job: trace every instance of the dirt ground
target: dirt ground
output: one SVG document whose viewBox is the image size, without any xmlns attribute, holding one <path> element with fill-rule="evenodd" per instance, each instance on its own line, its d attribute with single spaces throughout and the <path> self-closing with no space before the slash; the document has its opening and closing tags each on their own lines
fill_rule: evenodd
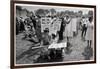
<svg viewBox="0 0 100 69">
<path fill-rule="evenodd" d="M 72 38 L 71 37 L 70 43 L 71 41 L 71 47 L 70 45 L 69 50 L 66 50 L 66 48 L 64 53 L 63 51 L 63 57 L 61 61 L 67 61 L 65 62 L 70 61 L 75 61 L 88 60 L 92 60 L 93 58 L 93 48 L 89 48 L 87 46 L 87 42 L 83 40 L 82 41 L 81 35 L 81 31 L 79 31 L 78 35 Z M 31 46 L 35 46 L 32 44 L 35 44 L 31 41 L 21 39 L 23 38 L 23 34 L 21 33 L 17 35 L 16 38 L 16 48 L 15 46 L 16 50 L 16 64 L 31 64 L 36 63 L 37 58 L 39 57 L 41 52 L 42 48 L 38 48 L 33 50 L 29 49 Z M 41 59 L 39 59 L 37 63 L 42 62 L 47 62 L 45 60 Z M 66 38 L 63 38 L 65 39 L 61 42 L 66 42 Z M 92 46 L 93 47 L 93 43 Z"/>
</svg>

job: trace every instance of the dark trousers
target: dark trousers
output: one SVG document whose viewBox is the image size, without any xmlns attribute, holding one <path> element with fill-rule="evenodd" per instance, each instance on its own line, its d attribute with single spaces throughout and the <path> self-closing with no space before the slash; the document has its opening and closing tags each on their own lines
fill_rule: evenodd
<svg viewBox="0 0 100 69">
<path fill-rule="evenodd" d="M 81 36 L 84 37 L 85 37 L 87 29 L 86 27 L 83 27 Z"/>
<path fill-rule="evenodd" d="M 59 34 L 59 40 L 63 40 L 63 31 L 60 31 Z"/>
</svg>

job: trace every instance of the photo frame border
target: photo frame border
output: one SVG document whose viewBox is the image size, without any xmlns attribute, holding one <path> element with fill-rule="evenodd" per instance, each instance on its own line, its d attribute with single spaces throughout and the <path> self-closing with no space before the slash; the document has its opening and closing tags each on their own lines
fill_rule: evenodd
<svg viewBox="0 0 100 69">
<path fill-rule="evenodd" d="M 45 2 L 41 2 L 27 1 L 18 1 L 14 0 L 16 1 L 12 0 L 11 0 L 10 5 L 10 50 L 11 48 L 10 53 L 10 65 L 11 69 L 18 68 L 22 68 L 37 67 L 52 66 L 66 65 L 70 65 L 83 64 L 87 64 L 96 63 L 96 5 L 89 5 L 75 4 L 69 4 L 65 3 L 67 4 L 63 3 L 55 3 Z M 70 7 L 75 7 L 90 8 L 94 8 L 94 61 L 81 62 L 77 62 L 65 63 L 60 63 L 48 64 L 34 65 L 27 65 L 15 66 L 14 61 L 15 63 L 14 58 L 14 4 L 27 4 L 42 5 L 57 6 L 63 6 L 67 7 L 65 6 Z"/>
</svg>

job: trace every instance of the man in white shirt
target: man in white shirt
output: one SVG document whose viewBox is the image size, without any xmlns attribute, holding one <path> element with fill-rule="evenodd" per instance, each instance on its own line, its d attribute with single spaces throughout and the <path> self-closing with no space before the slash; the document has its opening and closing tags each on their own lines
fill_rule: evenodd
<svg viewBox="0 0 100 69">
<path fill-rule="evenodd" d="M 81 37 L 84 38 L 86 34 L 87 29 L 87 25 L 88 19 L 89 18 L 83 17 L 82 22 L 82 30 Z"/>
</svg>

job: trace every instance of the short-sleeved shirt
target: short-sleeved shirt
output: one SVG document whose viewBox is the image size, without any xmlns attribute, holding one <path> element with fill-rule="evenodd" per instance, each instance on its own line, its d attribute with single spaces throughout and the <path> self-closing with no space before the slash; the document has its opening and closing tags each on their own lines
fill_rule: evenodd
<svg viewBox="0 0 100 69">
<path fill-rule="evenodd" d="M 51 38 L 50 35 L 43 33 L 42 35 L 43 45 L 49 45 L 50 43 Z"/>
</svg>

